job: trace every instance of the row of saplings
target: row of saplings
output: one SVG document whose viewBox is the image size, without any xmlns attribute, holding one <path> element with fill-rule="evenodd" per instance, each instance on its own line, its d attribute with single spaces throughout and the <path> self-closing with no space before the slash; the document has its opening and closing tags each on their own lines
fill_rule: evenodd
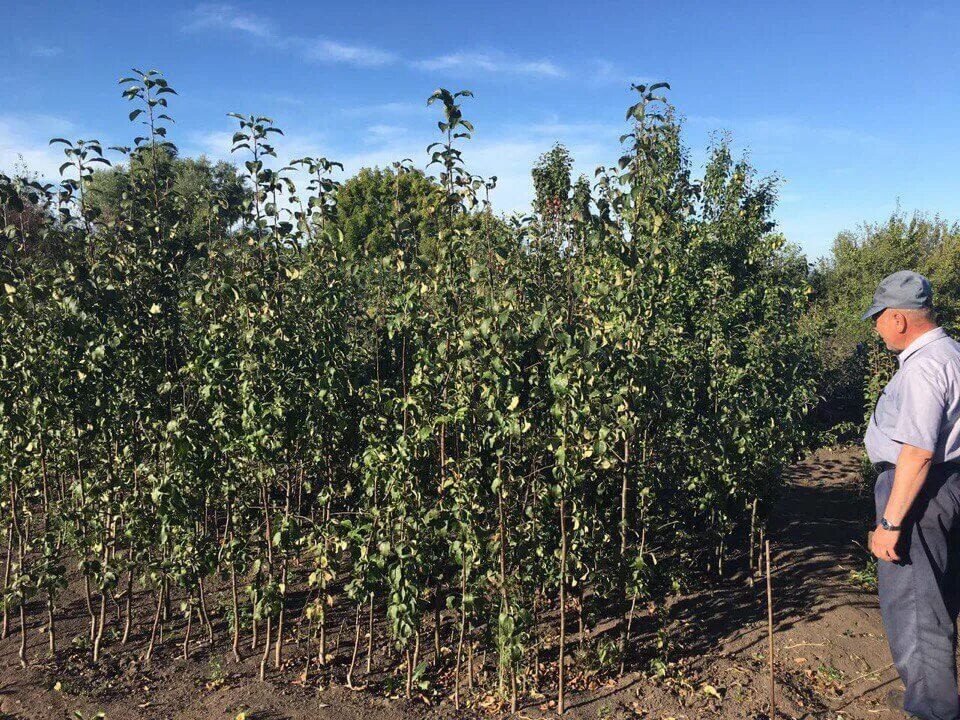
<svg viewBox="0 0 960 720">
<path fill-rule="evenodd" d="M 69 605 L 85 609 L 89 626 L 70 642 L 88 651 L 91 662 L 135 646 L 144 665 L 174 636 L 185 659 L 197 642 L 259 659 L 260 676 L 294 662 L 305 678 L 367 685 L 378 670 L 386 688 L 450 694 L 458 710 L 478 682 L 515 710 L 519 699 L 555 685 L 562 713 L 571 661 L 581 685 L 639 662 L 635 637 L 666 622 L 660 599 L 694 571 L 722 572 L 729 554 L 752 557 L 782 467 L 803 445 L 802 421 L 814 397 L 809 339 L 801 330 L 805 282 L 769 223 L 775 189 L 717 147 L 702 181 L 694 181 L 662 86 L 638 86 L 619 165 L 571 184 L 569 155 L 558 146 L 534 168 L 535 216 L 507 220 L 493 215 L 487 196 L 496 183 L 466 171 L 460 145 L 474 132 L 460 105 L 471 93 L 439 90 L 429 100 L 442 108 L 441 139 L 428 148 L 433 177 L 399 162 L 388 172 L 335 182 L 336 163 L 308 156 L 279 168 L 273 143 L 280 132 L 267 117 L 235 115 L 234 151 L 245 159 L 241 170 L 181 158 L 167 136 L 172 89 L 160 73 L 138 71 L 120 82 L 142 132 L 131 147 L 104 149 L 99 141 L 56 139 L 66 156 L 60 185 L 0 176 L 4 231 L 0 271 L 0 451 L 4 517 L 3 636 L 19 619 L 21 663 L 28 663 L 27 611 L 43 606 L 50 656 L 58 654 L 58 618 Z M 664 670 L 667 637 L 660 631 L 652 667 Z M 110 150 L 127 158 L 111 167 Z"/>
</svg>

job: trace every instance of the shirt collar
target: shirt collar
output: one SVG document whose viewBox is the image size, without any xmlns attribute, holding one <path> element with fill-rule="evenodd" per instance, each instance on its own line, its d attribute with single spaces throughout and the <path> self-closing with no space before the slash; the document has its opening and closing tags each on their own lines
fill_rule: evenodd
<svg viewBox="0 0 960 720">
<path fill-rule="evenodd" d="M 946 336 L 945 330 L 941 327 L 937 327 L 925 333 L 918 337 L 903 350 L 898 356 L 899 364 L 902 366 L 906 359 L 919 350 L 933 342 Z"/>
</svg>

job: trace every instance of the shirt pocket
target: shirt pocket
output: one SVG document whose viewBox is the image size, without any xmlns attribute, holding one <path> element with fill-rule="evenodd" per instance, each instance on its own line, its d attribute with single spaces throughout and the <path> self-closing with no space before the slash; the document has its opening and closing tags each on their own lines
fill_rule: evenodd
<svg viewBox="0 0 960 720">
<path fill-rule="evenodd" d="M 893 383 L 890 383 L 881 393 L 874 412 L 875 421 L 879 429 L 889 436 L 896 426 L 899 402 L 898 401 L 899 394 L 897 393 Z"/>
</svg>

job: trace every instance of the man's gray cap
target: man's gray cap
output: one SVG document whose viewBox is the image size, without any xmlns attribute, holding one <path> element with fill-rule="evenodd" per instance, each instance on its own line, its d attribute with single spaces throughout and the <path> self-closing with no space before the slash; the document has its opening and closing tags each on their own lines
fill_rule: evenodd
<svg viewBox="0 0 960 720">
<path fill-rule="evenodd" d="M 933 292 L 931 284 L 927 278 L 915 272 L 905 270 L 896 272 L 884 278 L 879 284 L 873 298 L 872 304 L 862 316 L 861 320 L 867 320 L 886 308 L 905 309 L 916 309 L 932 307 Z"/>
</svg>

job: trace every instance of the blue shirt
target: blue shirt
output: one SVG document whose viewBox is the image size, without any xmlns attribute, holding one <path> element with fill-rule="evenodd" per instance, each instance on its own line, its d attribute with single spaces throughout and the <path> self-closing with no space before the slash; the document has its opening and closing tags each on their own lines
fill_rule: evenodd
<svg viewBox="0 0 960 720">
<path fill-rule="evenodd" d="M 870 461 L 896 463 L 903 443 L 933 452 L 934 463 L 960 460 L 960 344 L 938 327 L 917 338 L 898 355 L 899 369 L 883 391 L 868 424 L 865 445 Z"/>
</svg>

